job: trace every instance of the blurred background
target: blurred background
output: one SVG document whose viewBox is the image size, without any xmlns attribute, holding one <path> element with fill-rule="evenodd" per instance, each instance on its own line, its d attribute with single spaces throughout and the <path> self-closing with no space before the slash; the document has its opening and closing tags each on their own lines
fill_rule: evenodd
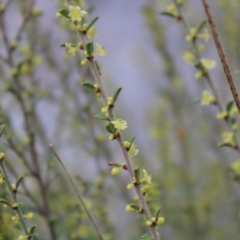
<svg viewBox="0 0 240 240">
<path fill-rule="evenodd" d="M 133 164 L 147 170 L 153 176 L 154 188 L 146 197 L 153 215 L 160 206 L 166 223 L 160 227 L 161 239 L 178 240 L 240 239 L 239 224 L 239 183 L 240 167 L 232 167 L 240 157 L 240 151 L 232 146 L 219 148 L 218 144 L 223 141 L 222 136 L 225 131 L 233 133 L 235 143 L 234 147 L 238 146 L 238 132 L 232 125 L 238 122 L 236 115 L 223 119 L 216 119 L 216 114 L 223 110 L 232 98 L 212 38 L 206 43 L 200 38 L 193 42 L 187 42 L 185 38 L 191 28 L 197 28 L 206 17 L 200 1 L 185 0 L 182 5 L 175 1 L 160 0 L 118 1 L 105 0 L 99 1 L 87 1 L 75 0 L 74 3 L 89 11 L 90 20 L 99 15 L 100 19 L 95 24 L 98 34 L 94 40 L 105 47 L 107 54 L 106 58 L 97 58 L 101 70 L 103 83 L 108 96 L 112 96 L 118 87 L 123 88 L 115 108 L 116 116 L 128 121 L 128 129 L 123 132 L 125 140 L 135 136 L 135 142 L 139 149 L 139 155 L 133 159 Z M 26 1 L 1 0 L 0 4 L 4 4 L 6 9 L 0 16 L 1 47 L 0 52 L 0 85 L 1 123 L 6 125 L 5 135 L 1 140 L 1 151 L 5 151 L 7 168 L 11 181 L 15 182 L 20 175 L 26 176 L 18 192 L 20 202 L 25 203 L 25 212 L 34 211 L 39 239 L 53 239 L 91 240 L 98 239 L 83 209 L 79 204 L 66 177 L 49 148 L 49 143 L 53 145 L 74 179 L 89 208 L 96 219 L 106 239 L 131 240 L 138 239 L 147 231 L 142 216 L 125 212 L 125 205 L 134 202 L 135 192 L 125 189 L 130 180 L 124 170 L 119 176 L 113 177 L 108 162 L 112 161 L 122 163 L 123 159 L 115 141 L 110 142 L 103 123 L 93 116 L 99 112 L 103 105 L 93 92 L 83 87 L 81 83 L 85 81 L 93 83 L 93 78 L 87 66 L 80 65 L 83 56 L 70 57 L 60 45 L 65 42 L 78 43 L 79 39 L 74 27 L 64 18 L 56 18 L 56 12 L 63 6 L 67 6 L 65 1 L 32 0 Z M 214 0 L 209 3 L 225 53 L 238 89 L 239 89 L 239 66 L 240 34 L 238 25 L 240 0 Z M 11 223 L 12 211 L 0 205 L 0 237 L 5 240 L 16 238 L 20 232 L 19 226 Z M 195 66 L 202 57 L 216 61 L 216 67 L 199 80 L 194 76 L 198 70 Z M 202 106 L 197 100 L 201 99 L 203 90 L 207 90 L 218 96 L 216 105 Z M 184 21 L 177 21 L 176 17 L 159 14 L 173 9 L 171 5 L 177 3 L 180 12 L 175 9 L 176 16 L 180 16 Z M 189 64 L 183 59 L 186 52 L 192 52 L 195 56 L 193 64 Z M 0 198 L 8 198 L 7 190 L 0 184 Z M 200 57 L 196 52 L 200 44 L 206 48 L 200 51 Z"/>
</svg>

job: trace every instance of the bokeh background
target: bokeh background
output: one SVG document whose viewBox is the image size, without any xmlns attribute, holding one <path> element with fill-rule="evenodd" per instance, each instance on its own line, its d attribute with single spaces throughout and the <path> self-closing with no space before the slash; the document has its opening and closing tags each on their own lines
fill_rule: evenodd
<svg viewBox="0 0 240 240">
<path fill-rule="evenodd" d="M 53 145 L 74 179 L 87 204 L 107 239 L 130 240 L 139 239 L 142 234 L 147 232 L 142 216 L 125 212 L 125 206 L 134 201 L 134 193 L 125 189 L 130 180 L 123 170 L 119 176 L 113 177 L 108 162 L 112 161 L 122 163 L 123 159 L 116 143 L 108 141 L 108 135 L 102 122 L 93 117 L 103 106 L 93 93 L 80 84 L 85 81 L 94 82 L 89 69 L 80 65 L 81 54 L 71 59 L 67 54 L 65 49 L 59 46 L 64 42 L 79 42 L 78 36 L 66 19 L 59 19 L 55 16 L 60 6 L 67 5 L 65 1 L 50 1 L 46 0 L 24 1 L 1 0 L 0 4 L 6 4 L 7 8 L 0 18 L 1 46 L 0 83 L 1 123 L 6 124 L 6 132 L 1 141 L 1 150 L 6 153 L 7 167 L 11 181 L 15 181 L 21 173 L 26 177 L 19 190 L 19 200 L 25 204 L 25 212 L 34 211 L 39 239 L 54 239 L 91 240 L 98 239 L 64 174 L 49 148 L 49 143 Z M 128 121 L 128 129 L 122 133 L 127 140 L 135 135 L 135 142 L 139 149 L 139 155 L 133 159 L 133 164 L 147 170 L 153 177 L 154 187 L 152 193 L 146 196 L 153 214 L 159 206 L 167 223 L 160 227 L 161 239 L 178 240 L 240 239 L 239 224 L 239 190 L 238 179 L 233 180 L 231 169 L 232 163 L 239 159 L 239 150 L 217 147 L 224 132 L 231 131 L 225 121 L 217 119 L 216 115 L 219 111 L 216 106 L 202 106 L 195 101 L 200 98 L 204 90 L 212 91 L 206 79 L 195 79 L 196 68 L 183 60 L 183 52 L 192 50 L 192 45 L 184 39 L 187 33 L 182 23 L 173 18 L 159 14 L 174 2 L 162 0 L 116 1 L 106 0 L 85 2 L 76 0 L 75 2 L 90 11 L 90 18 L 101 17 L 95 24 L 99 35 L 93 40 L 104 46 L 107 52 L 107 57 L 97 59 L 101 69 L 103 82 L 108 95 L 112 96 L 118 87 L 123 88 L 115 108 L 116 115 Z M 232 74 L 239 90 L 239 26 L 238 28 L 240 0 L 213 0 L 210 5 Z M 208 43 L 198 40 L 200 44 L 205 44 L 205 50 L 201 53 L 203 58 L 211 59 L 217 62 L 217 67 L 209 72 L 215 89 L 224 107 L 232 99 L 212 37 Z M 197 28 L 206 17 L 200 1 L 185 0 L 182 7 L 183 13 L 190 26 Z M 20 232 L 19 227 L 11 222 L 12 211 L 0 205 L 0 236 L 5 240 L 16 239 Z M 7 190 L 0 184 L 0 198 L 8 198 Z M 37 16 L 26 17 L 34 8 Z M 23 23 L 23 27 L 16 42 L 14 41 Z M 236 130 L 235 137 L 240 136 Z M 38 15 L 39 8 L 43 13 Z"/>
</svg>

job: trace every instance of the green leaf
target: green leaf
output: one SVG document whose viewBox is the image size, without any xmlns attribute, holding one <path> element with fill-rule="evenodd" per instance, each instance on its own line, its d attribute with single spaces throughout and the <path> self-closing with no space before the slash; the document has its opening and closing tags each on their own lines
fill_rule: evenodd
<svg viewBox="0 0 240 240">
<path fill-rule="evenodd" d="M 134 176 L 137 182 L 141 181 L 140 180 L 140 170 L 138 166 L 135 170 L 134 168 Z"/>
<path fill-rule="evenodd" d="M 200 24 L 197 30 L 197 33 L 200 33 L 203 29 L 207 22 L 206 20 L 203 20 Z"/>
<path fill-rule="evenodd" d="M 93 42 L 88 42 L 87 44 L 86 42 L 85 48 L 86 46 L 86 50 L 88 54 L 88 55 L 92 55 L 94 49 L 93 44 Z"/>
<path fill-rule="evenodd" d="M 156 217 L 155 217 L 157 220 L 161 211 L 161 209 L 160 207 L 156 214 Z"/>
<path fill-rule="evenodd" d="M 231 110 L 234 104 L 234 100 L 233 102 L 232 100 L 228 102 L 226 106 L 226 111 L 229 113 Z"/>
<path fill-rule="evenodd" d="M 100 69 L 99 65 L 97 61 L 95 61 L 95 65 L 98 71 L 99 75 L 101 75 Z"/>
<path fill-rule="evenodd" d="M 16 92 L 13 87 L 9 85 L 10 86 L 6 87 L 6 91 L 7 91 L 11 93 L 16 94 Z"/>
<path fill-rule="evenodd" d="M 23 202 L 19 202 L 18 205 L 19 209 L 23 212 L 25 212 L 26 207 L 24 203 Z"/>
<path fill-rule="evenodd" d="M 10 207 L 11 207 L 11 204 L 5 199 L 0 199 L 0 203 L 2 203 Z"/>
<path fill-rule="evenodd" d="M 235 124 L 237 119 L 234 117 L 233 116 L 230 120 L 230 121 L 232 125 Z"/>
<path fill-rule="evenodd" d="M 118 88 L 113 97 L 113 102 L 116 102 L 117 99 L 122 89 L 123 88 Z"/>
<path fill-rule="evenodd" d="M 104 115 L 106 114 L 100 113 L 99 113 L 94 116 L 94 117 L 101 120 L 108 120 L 108 118 Z"/>
<path fill-rule="evenodd" d="M 90 89 L 96 90 L 95 89 L 95 88 L 93 84 L 87 82 L 83 82 L 82 85 Z"/>
<path fill-rule="evenodd" d="M 135 137 L 133 137 L 129 140 L 130 144 L 129 149 L 130 149 L 135 139 Z"/>
<path fill-rule="evenodd" d="M 175 18 L 175 15 L 169 12 L 165 11 L 164 11 L 159 14 L 164 15 L 169 17 L 174 18 Z"/>
<path fill-rule="evenodd" d="M 22 174 L 17 180 L 16 183 L 16 187 L 18 188 L 20 184 L 24 177 Z"/>
<path fill-rule="evenodd" d="M 68 8 L 64 7 L 63 7 L 57 12 L 59 13 L 64 17 L 68 19 L 70 19 L 69 15 L 69 11 Z"/>
<path fill-rule="evenodd" d="M 106 130 L 110 133 L 112 134 L 116 133 L 117 130 L 112 123 L 109 123 L 109 124 L 105 126 Z"/>
<path fill-rule="evenodd" d="M 138 211 L 140 211 L 141 207 L 140 209 L 139 205 L 135 204 L 130 204 L 129 206 L 135 210 Z"/>
<path fill-rule="evenodd" d="M 34 234 L 32 238 L 32 240 L 38 240 L 38 238 L 36 234 Z"/>
<path fill-rule="evenodd" d="M 200 70 L 202 71 L 206 70 L 205 69 L 201 62 L 197 62 L 199 63 L 195 64 L 195 67 Z"/>
<path fill-rule="evenodd" d="M 65 47 L 66 45 L 66 43 L 63 43 L 59 46 L 61 47 Z"/>
<path fill-rule="evenodd" d="M 32 235 L 34 232 L 36 228 L 36 225 L 31 226 L 28 230 L 28 232 Z"/>
<path fill-rule="evenodd" d="M 233 146 L 231 144 L 227 143 L 221 143 L 216 146 L 218 147 L 229 147 L 233 148 Z"/>
<path fill-rule="evenodd" d="M 146 233 L 141 236 L 141 240 L 154 240 L 151 235 L 150 233 Z"/>
<path fill-rule="evenodd" d="M 87 32 L 94 24 L 99 18 L 100 17 L 95 17 L 90 23 L 87 28 L 86 31 Z"/>
<path fill-rule="evenodd" d="M 130 149 L 135 139 L 135 137 L 132 137 L 129 142 L 130 142 L 130 144 L 129 149 Z"/>
<path fill-rule="evenodd" d="M 5 126 L 6 125 L 2 124 L 0 126 L 0 138 L 2 136 Z"/>
</svg>

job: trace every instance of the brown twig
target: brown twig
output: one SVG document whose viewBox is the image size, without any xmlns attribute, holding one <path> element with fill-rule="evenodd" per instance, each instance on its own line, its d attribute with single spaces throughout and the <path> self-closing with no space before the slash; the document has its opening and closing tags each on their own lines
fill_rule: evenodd
<svg viewBox="0 0 240 240">
<path fill-rule="evenodd" d="M 54 155 L 57 159 L 65 172 L 70 182 L 73 187 L 76 194 L 86 213 L 88 217 L 96 231 L 99 237 L 99 239 L 104 240 L 104 239 L 92 215 L 88 209 L 84 201 L 75 184 L 73 180 L 65 166 L 60 158 L 56 152 L 52 144 L 49 145 Z"/>
<path fill-rule="evenodd" d="M 207 0 L 202 0 L 202 1 L 208 20 L 212 33 L 215 44 L 221 61 L 224 71 L 226 77 L 230 88 L 235 102 L 239 112 L 240 114 L 240 101 L 238 92 L 237 92 L 235 84 L 230 71 L 227 61 L 222 48 L 218 35 L 215 24 L 212 17 Z"/>
</svg>

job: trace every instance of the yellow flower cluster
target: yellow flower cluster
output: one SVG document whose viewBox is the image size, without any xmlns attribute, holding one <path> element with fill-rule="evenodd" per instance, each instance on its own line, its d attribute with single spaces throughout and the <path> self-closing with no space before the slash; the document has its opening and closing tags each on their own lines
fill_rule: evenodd
<svg viewBox="0 0 240 240">
<path fill-rule="evenodd" d="M 193 28 L 191 28 L 188 35 L 185 37 L 185 40 L 189 42 L 194 40 L 196 38 L 197 34 L 197 29 Z"/>
<path fill-rule="evenodd" d="M 130 146 L 130 142 L 126 141 L 125 140 L 123 144 L 124 146 L 127 150 L 129 154 L 130 157 L 132 158 L 136 156 L 139 152 L 139 148 L 138 150 L 136 146 L 134 143 L 131 145 L 131 148 Z M 130 148 L 129 150 L 129 146 Z"/>
<path fill-rule="evenodd" d="M 223 143 L 231 145 L 233 147 L 237 146 L 236 145 L 236 142 L 235 144 L 233 133 L 229 132 L 224 132 L 222 135 Z"/>
<path fill-rule="evenodd" d="M 214 97 L 212 96 L 210 92 L 205 90 L 206 91 L 203 91 L 201 100 L 200 104 L 203 105 L 208 105 L 212 104 L 216 101 Z"/>
<path fill-rule="evenodd" d="M 86 11 L 82 10 L 81 9 L 79 6 L 74 6 L 70 5 L 69 8 L 69 17 L 70 17 L 72 22 L 77 23 L 82 21 L 82 20 L 87 18 L 88 17 L 88 13 Z"/>
<path fill-rule="evenodd" d="M 159 217 L 158 219 L 154 218 L 151 218 L 151 221 L 146 221 L 146 226 L 148 226 L 159 225 L 159 226 L 164 224 L 165 220 L 163 217 Z"/>
</svg>

